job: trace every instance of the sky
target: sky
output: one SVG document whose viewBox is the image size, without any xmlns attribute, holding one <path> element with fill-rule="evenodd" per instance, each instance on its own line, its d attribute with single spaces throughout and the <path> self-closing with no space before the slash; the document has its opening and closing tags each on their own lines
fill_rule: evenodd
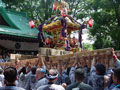
<svg viewBox="0 0 120 90">
<path fill-rule="evenodd" d="M 83 29 L 82 39 L 83 39 L 82 43 L 86 43 L 93 44 L 94 43 L 93 39 L 92 41 L 90 40 L 89 39 L 88 34 L 89 30 L 87 29 Z M 78 40 L 78 33 L 72 33 L 71 35 L 71 39 L 73 37 L 76 37 Z"/>
</svg>

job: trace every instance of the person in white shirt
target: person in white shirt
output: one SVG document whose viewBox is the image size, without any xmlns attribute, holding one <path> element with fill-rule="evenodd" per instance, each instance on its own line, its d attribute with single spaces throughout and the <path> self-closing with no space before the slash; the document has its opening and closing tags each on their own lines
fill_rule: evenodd
<svg viewBox="0 0 120 90">
<path fill-rule="evenodd" d="M 0 87 L 4 86 L 4 79 L 3 70 L 4 69 L 0 68 Z"/>
<path fill-rule="evenodd" d="M 46 77 L 45 76 L 46 70 L 42 68 L 38 68 L 36 71 L 36 80 L 37 80 L 34 90 L 37 90 L 40 86 L 48 84 L 48 81 Z"/>
<path fill-rule="evenodd" d="M 1 54 L 0 56 L 0 63 L 4 62 L 4 60 Z"/>
</svg>

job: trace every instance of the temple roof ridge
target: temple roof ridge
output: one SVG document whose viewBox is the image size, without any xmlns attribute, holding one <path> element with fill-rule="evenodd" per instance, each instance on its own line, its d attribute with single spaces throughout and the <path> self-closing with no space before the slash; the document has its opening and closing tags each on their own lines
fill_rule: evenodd
<svg viewBox="0 0 120 90">
<path fill-rule="evenodd" d="M 2 2 L 2 0 L 0 0 L 0 7 L 6 8 L 5 7 L 5 3 Z"/>
</svg>

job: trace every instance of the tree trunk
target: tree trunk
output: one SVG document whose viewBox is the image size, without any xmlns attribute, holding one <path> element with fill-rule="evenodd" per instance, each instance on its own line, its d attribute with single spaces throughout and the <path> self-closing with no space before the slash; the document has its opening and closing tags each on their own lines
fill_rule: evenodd
<svg viewBox="0 0 120 90">
<path fill-rule="evenodd" d="M 117 6 L 116 4 L 115 11 L 116 17 L 119 28 L 120 26 L 120 20 L 119 9 L 119 5 Z"/>
</svg>

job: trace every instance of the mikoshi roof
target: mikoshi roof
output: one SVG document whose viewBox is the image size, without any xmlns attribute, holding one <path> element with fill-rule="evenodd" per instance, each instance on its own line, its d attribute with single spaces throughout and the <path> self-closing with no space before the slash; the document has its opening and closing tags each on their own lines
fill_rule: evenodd
<svg viewBox="0 0 120 90">
<path fill-rule="evenodd" d="M 52 32 L 52 33 L 61 32 L 61 31 L 63 27 L 61 21 L 62 19 L 66 19 L 67 21 L 67 31 L 69 32 L 77 30 L 79 30 L 81 25 L 75 20 L 70 16 L 66 16 L 65 18 L 61 16 L 54 16 L 56 17 L 52 17 L 52 19 L 51 19 L 46 22 L 45 21 L 45 25 L 44 23 L 42 30 L 43 28 L 43 31 Z"/>
</svg>

